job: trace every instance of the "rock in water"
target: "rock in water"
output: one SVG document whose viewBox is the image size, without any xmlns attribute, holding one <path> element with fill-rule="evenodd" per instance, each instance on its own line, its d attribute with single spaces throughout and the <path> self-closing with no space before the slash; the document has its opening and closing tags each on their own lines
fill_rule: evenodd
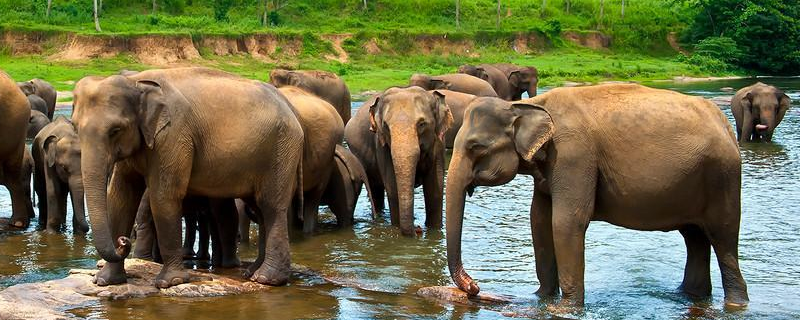
<svg viewBox="0 0 800 320">
<path fill-rule="evenodd" d="M 427 298 L 454 303 L 476 306 L 507 304 L 511 302 L 510 298 L 481 292 L 477 296 L 471 297 L 467 295 L 467 293 L 455 287 L 439 286 L 432 287 L 425 287 L 421 288 L 417 291 L 417 295 Z"/>
</svg>

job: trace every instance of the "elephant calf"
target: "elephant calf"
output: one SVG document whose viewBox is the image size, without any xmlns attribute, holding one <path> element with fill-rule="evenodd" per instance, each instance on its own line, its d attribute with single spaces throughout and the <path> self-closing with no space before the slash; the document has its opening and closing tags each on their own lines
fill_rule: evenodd
<svg viewBox="0 0 800 320">
<path fill-rule="evenodd" d="M 39 209 L 39 226 L 53 232 L 59 231 L 66 222 L 66 207 L 67 195 L 71 196 L 73 211 L 73 225 L 74 231 L 87 233 L 89 228 L 86 218 L 84 203 L 84 190 L 81 167 L 81 151 L 78 137 L 71 122 L 63 116 L 60 116 L 43 128 L 35 137 L 32 146 L 32 153 L 35 165 L 34 176 L 34 189 L 40 200 Z"/>
<path fill-rule="evenodd" d="M 731 102 L 731 108 L 736 124 L 736 129 L 740 143 L 755 141 L 771 142 L 774 131 L 781 122 L 791 103 L 790 98 L 782 91 L 773 86 L 759 82 L 750 86 L 740 89 L 734 96 Z"/>
<path fill-rule="evenodd" d="M 659 231 L 679 230 L 687 244 L 687 261 L 681 290 L 691 295 L 708 296 L 711 292 L 709 265 L 712 246 L 719 262 L 726 305 L 742 306 L 748 303 L 747 288 L 738 265 L 738 238 L 741 210 L 741 161 L 737 144 L 730 124 L 716 105 L 702 98 L 635 85 L 603 85 L 577 88 L 558 88 L 542 95 L 513 104 L 496 98 L 477 98 L 468 107 L 461 130 L 457 134 L 448 173 L 447 189 L 447 253 L 450 275 L 459 288 L 472 295 L 479 293 L 479 288 L 464 269 L 461 259 L 461 237 L 466 194 L 471 194 L 476 186 L 493 186 L 509 183 L 518 173 L 532 175 L 535 183 L 531 220 L 536 269 L 540 285 L 538 295 L 555 296 L 561 288 L 563 307 L 582 307 L 584 300 L 585 234 L 590 221 L 601 221 L 636 230 Z"/>
<path fill-rule="evenodd" d="M 33 79 L 31 80 L 17 83 L 18 88 L 27 96 L 34 95 L 42 99 L 45 103 L 47 112 L 44 112 L 51 121 L 53 119 L 57 97 L 57 92 L 51 84 L 41 79 Z"/>
</svg>

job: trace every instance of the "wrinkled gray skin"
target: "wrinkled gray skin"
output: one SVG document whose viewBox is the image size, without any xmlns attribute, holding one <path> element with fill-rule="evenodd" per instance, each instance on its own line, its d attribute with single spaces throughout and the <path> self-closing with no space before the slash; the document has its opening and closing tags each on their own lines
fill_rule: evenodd
<svg viewBox="0 0 800 320">
<path fill-rule="evenodd" d="M 73 119 L 81 142 L 83 179 L 95 246 L 100 256 L 108 262 L 96 275 L 95 282 L 101 286 L 126 282 L 123 262 L 131 248 L 129 236 L 145 188 L 150 190 L 150 203 L 164 267 L 155 280 L 156 287 L 164 288 L 188 282 L 190 276 L 183 266 L 181 221 L 183 199 L 187 195 L 224 199 L 243 198 L 258 211 L 262 222 L 258 259 L 246 271 L 246 277 L 263 284 L 284 285 L 290 278 L 290 264 L 287 217 L 291 202 L 302 179 L 300 166 L 303 148 L 303 132 L 287 100 L 271 85 L 208 68 L 150 69 L 131 76 L 87 77 L 76 83 Z M 235 213 L 226 217 L 236 226 Z"/>
<path fill-rule="evenodd" d="M 47 112 L 45 112 L 50 120 L 52 120 L 54 115 L 57 93 L 54 87 L 46 81 L 39 79 L 33 79 L 31 80 L 17 83 L 18 86 L 26 96 L 36 95 L 43 99 L 46 103 L 47 108 Z"/>
<path fill-rule="evenodd" d="M 428 92 L 418 87 L 391 88 L 364 104 L 345 128 L 345 138 L 351 150 L 364 166 L 378 211 L 382 211 L 384 190 L 388 196 L 392 225 L 399 225 L 402 234 L 409 236 L 414 234 L 413 189 L 422 184 L 425 199 L 426 227 L 439 228 L 442 222 L 442 195 L 444 168 L 444 135 L 452 122 L 452 116 L 442 94 L 435 92 Z"/>
<path fill-rule="evenodd" d="M 27 96 L 30 106 L 32 111 L 38 111 L 44 114 L 48 114 L 48 109 L 46 101 L 44 100 L 40 97 L 37 95 L 33 94 Z"/>
<path fill-rule="evenodd" d="M 327 204 L 332 212 L 337 217 L 337 224 L 341 227 L 346 227 L 352 225 L 357 200 L 361 192 L 362 185 L 366 184 L 369 199 L 372 205 L 372 213 L 374 219 L 378 214 L 377 209 L 365 170 L 356 156 L 349 150 L 341 145 L 337 145 L 335 151 L 335 167 L 331 175 L 325 194 L 323 196 L 323 202 Z"/>
<path fill-rule="evenodd" d="M 84 189 L 81 168 L 81 152 L 78 137 L 71 122 L 63 116 L 59 116 L 37 134 L 32 143 L 32 153 L 35 164 L 34 177 L 34 189 L 40 200 L 39 209 L 39 227 L 51 232 L 58 232 L 64 229 L 67 222 L 67 197 L 70 196 L 73 209 L 73 231 L 85 233 L 89 231 L 84 204 Z"/>
<path fill-rule="evenodd" d="M 751 142 L 771 142 L 774 131 L 781 122 L 791 103 L 790 98 L 782 91 L 772 86 L 759 82 L 750 86 L 740 89 L 734 96 L 731 102 L 731 108 L 736 124 L 736 131 L 740 143 Z"/>
<path fill-rule="evenodd" d="M 694 296 L 710 296 L 710 253 L 713 246 L 721 271 L 726 305 L 742 307 L 748 303 L 747 288 L 738 265 L 738 237 L 741 209 L 741 160 L 731 125 L 716 105 L 704 99 L 636 85 L 604 85 L 578 88 L 557 88 L 542 95 L 513 104 L 496 98 L 478 98 L 470 104 L 455 142 L 447 179 L 447 252 L 450 275 L 459 288 L 474 296 L 480 289 L 464 269 L 461 258 L 461 236 L 466 194 L 471 194 L 476 186 L 494 186 L 508 183 L 518 174 L 532 175 L 535 183 L 531 213 L 531 223 L 537 275 L 540 285 L 537 294 L 548 297 L 563 293 L 558 309 L 581 308 L 584 302 L 585 234 L 590 221 L 603 221 L 630 229 L 649 231 L 680 231 L 687 245 L 687 259 L 681 291 Z"/>
<path fill-rule="evenodd" d="M 529 97 L 534 97 L 537 95 L 538 77 L 538 70 L 534 67 L 527 67 L 504 63 L 498 63 L 494 64 L 489 64 L 502 72 L 507 77 L 511 90 L 512 96 L 511 100 L 514 101 L 520 100 L 523 93 L 528 92 Z"/>
<path fill-rule="evenodd" d="M 31 184 L 34 167 L 34 161 L 31 153 L 26 147 L 24 151 L 23 166 L 23 173 L 22 177 L 23 181 L 23 186 L 29 186 L 25 188 L 25 193 L 26 197 L 32 200 L 32 205 L 36 206 L 35 205 L 35 200 L 31 191 Z M 35 218 L 32 214 L 29 218 Z M 30 212 L 33 214 L 33 211 Z"/>
<path fill-rule="evenodd" d="M 445 101 L 453 116 L 453 122 L 449 129 L 445 132 L 445 144 L 446 148 L 452 148 L 457 133 L 462 125 L 464 113 L 467 107 L 476 98 L 476 96 L 459 92 L 447 90 L 435 90 L 445 96 Z"/>
<path fill-rule="evenodd" d="M 47 116 L 43 113 L 35 110 L 31 110 L 31 113 L 28 125 L 27 138 L 30 139 L 34 139 L 37 134 L 46 126 L 50 123 L 50 121 Z"/>
<path fill-rule="evenodd" d="M 24 228 L 28 227 L 30 220 L 34 215 L 30 194 L 30 185 L 23 184 L 25 179 L 24 158 L 27 128 L 31 113 L 28 101 L 12 79 L 0 69 L 0 185 L 4 185 L 8 190 L 11 197 L 12 209 L 12 215 L 9 223 L 11 227 Z"/>
<path fill-rule="evenodd" d="M 333 73 L 317 70 L 295 70 L 275 69 L 270 72 L 270 83 L 279 88 L 286 86 L 292 86 L 300 88 L 313 94 L 333 105 L 345 125 L 351 119 L 351 98 L 349 90 L 343 80 Z"/>
<path fill-rule="evenodd" d="M 427 90 L 437 90 L 441 89 L 455 91 L 480 96 L 495 97 L 499 96 L 488 82 L 478 78 L 466 74 L 458 73 L 456 74 L 450 74 L 434 76 L 430 76 L 422 74 L 414 74 L 410 79 L 409 86 L 417 86 Z"/>
<path fill-rule="evenodd" d="M 499 98 L 511 101 L 514 97 L 514 92 L 512 92 L 512 87 L 510 86 L 508 76 L 501 70 L 489 64 L 483 64 L 479 65 L 463 65 L 458 68 L 458 73 L 467 74 L 481 79 L 489 83 L 493 87 Z"/>
</svg>

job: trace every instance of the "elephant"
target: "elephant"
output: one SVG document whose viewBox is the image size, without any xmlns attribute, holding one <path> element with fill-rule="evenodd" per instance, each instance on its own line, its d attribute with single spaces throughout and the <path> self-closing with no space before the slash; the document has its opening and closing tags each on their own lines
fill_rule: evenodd
<svg viewBox="0 0 800 320">
<path fill-rule="evenodd" d="M 458 67 L 458 73 L 463 74 L 467 74 L 481 79 L 489 83 L 496 92 L 498 97 L 505 100 L 512 100 L 516 92 L 512 92 L 512 88 L 509 83 L 508 75 L 499 69 L 491 65 L 486 64 L 476 65 L 478 66 L 466 64 Z"/>
<path fill-rule="evenodd" d="M 186 195 L 223 199 L 243 198 L 258 211 L 262 222 L 258 259 L 244 273 L 251 280 L 266 285 L 284 285 L 290 277 L 289 241 L 286 218 L 296 191 L 302 188 L 302 173 L 303 131 L 288 101 L 271 85 L 210 68 L 180 68 L 147 70 L 131 76 L 85 77 L 76 84 L 73 119 L 80 140 L 82 154 L 81 165 L 94 244 L 100 256 L 108 262 L 96 275 L 94 281 L 100 286 L 125 283 L 124 258 L 130 253 L 131 245 L 128 238 L 145 188 L 150 190 L 150 203 L 160 251 L 165 264 L 155 280 L 156 287 L 164 288 L 188 282 L 189 276 L 182 263 L 181 232 L 182 203 Z M 225 219 L 237 220 L 232 214 Z"/>
<path fill-rule="evenodd" d="M 335 167 L 329 180 L 325 194 L 323 196 L 323 203 L 327 203 L 332 213 L 337 217 L 337 224 L 341 227 L 349 226 L 353 224 L 354 216 L 357 200 L 361 192 L 362 186 L 366 185 L 368 198 L 371 203 L 372 213 L 373 218 L 377 217 L 376 205 L 370 184 L 363 166 L 357 157 L 349 150 L 341 145 L 336 145 L 335 152 Z"/>
<path fill-rule="evenodd" d="M 426 226 L 433 228 L 441 228 L 444 163 L 444 135 L 453 122 L 453 117 L 445 102 L 445 96 L 437 92 L 428 92 L 418 87 L 399 88 L 395 87 L 387 90 L 362 106 L 345 129 L 345 138 L 351 150 L 365 168 L 377 211 L 383 211 L 384 189 L 388 197 L 392 225 L 399 225 L 402 234 L 409 236 L 414 235 L 413 189 L 417 186 L 423 185 L 426 214 Z"/>
<path fill-rule="evenodd" d="M 495 186 L 507 183 L 518 174 L 532 175 L 534 180 L 531 222 L 537 275 L 540 285 L 537 294 L 545 297 L 557 295 L 560 287 L 563 296 L 557 308 L 581 308 L 584 300 L 584 241 L 589 221 L 603 221 L 630 229 L 649 231 L 679 230 L 685 240 L 688 252 L 684 277 L 680 289 L 689 295 L 707 296 L 711 293 L 710 268 L 710 250 L 713 245 L 720 266 L 726 305 L 741 306 L 748 304 L 747 288 L 738 265 L 738 236 L 741 212 L 740 192 L 741 178 L 741 161 L 738 147 L 731 125 L 717 106 L 703 98 L 631 84 L 612 84 L 597 86 L 555 89 L 534 98 L 512 103 L 494 98 L 478 98 L 469 105 L 455 142 L 446 186 L 447 256 L 450 275 L 459 288 L 473 296 L 481 290 L 464 269 L 461 258 L 461 238 L 466 194 L 472 194 L 476 186 Z"/>
<path fill-rule="evenodd" d="M 445 96 L 445 101 L 453 116 L 453 122 L 449 129 L 445 132 L 445 144 L 446 148 L 452 149 L 455 137 L 461 126 L 462 125 L 464 112 L 471 101 L 475 99 L 477 96 L 449 90 L 434 90 Z"/>
<path fill-rule="evenodd" d="M 487 81 L 466 74 L 458 73 L 456 74 L 450 74 L 435 76 L 430 76 L 422 74 L 414 74 L 410 79 L 409 86 L 418 86 L 426 90 L 432 90 L 443 89 L 461 92 L 479 96 L 497 97 L 498 95 L 492 87 Z"/>
<path fill-rule="evenodd" d="M 0 119 L 0 167 L 0 184 L 6 186 L 11 197 L 12 209 L 12 215 L 9 223 L 12 227 L 21 228 L 27 228 L 34 214 L 30 194 L 30 184 L 24 185 L 25 176 L 24 159 L 27 128 L 31 113 L 28 101 L 12 79 L 4 72 L 0 70 Z"/>
<path fill-rule="evenodd" d="M 318 70 L 295 70 L 275 69 L 270 72 L 270 81 L 275 87 L 291 86 L 298 87 L 315 95 L 330 103 L 339 114 L 345 125 L 351 118 L 351 99 L 350 92 L 345 82 L 334 73 Z"/>
<path fill-rule="evenodd" d="M 38 111 L 44 114 L 47 114 L 48 112 L 47 102 L 37 95 L 33 94 L 27 96 L 28 102 L 29 100 L 30 107 L 32 111 Z"/>
<path fill-rule="evenodd" d="M 86 220 L 84 201 L 84 188 L 81 169 L 81 151 L 79 139 L 71 121 L 60 115 L 36 135 L 32 144 L 32 155 L 35 163 L 34 178 L 34 189 L 40 201 L 39 208 L 39 228 L 52 232 L 58 232 L 67 223 L 67 195 L 71 196 L 73 212 L 73 231 L 85 233 L 89 231 L 89 226 Z"/>
<path fill-rule="evenodd" d="M 37 134 L 46 126 L 51 123 L 46 114 L 43 113 L 36 110 L 31 110 L 30 115 L 29 122 L 27 128 L 27 135 L 26 135 L 28 139 L 34 139 Z"/>
<path fill-rule="evenodd" d="M 31 199 L 32 203 L 32 206 L 35 206 L 35 200 L 32 193 L 31 188 L 31 183 L 34 167 L 34 161 L 31 153 L 29 149 L 25 148 L 23 157 L 22 182 L 23 185 L 26 186 L 24 191 L 26 198 Z M 34 218 L 34 215 L 31 215 L 30 218 Z M 29 212 L 34 213 L 34 211 Z"/>
<path fill-rule="evenodd" d="M 302 220 L 302 229 L 304 233 L 312 233 L 316 226 L 319 207 L 333 168 L 335 146 L 343 141 L 344 125 L 336 110 L 331 104 L 309 92 L 295 86 L 283 86 L 278 89 L 289 101 L 303 130 L 304 136 L 304 142 L 302 163 L 303 177 L 302 212 L 298 212 L 296 216 L 288 221 L 296 225 L 300 225 L 296 220 Z"/>
<path fill-rule="evenodd" d="M 54 114 L 57 96 L 57 92 L 53 86 L 45 80 L 39 79 L 34 79 L 24 82 L 18 82 L 17 85 L 22 92 L 27 96 L 34 95 L 38 96 L 46 102 L 47 112 L 42 112 L 47 114 L 48 118 L 52 121 Z"/>
<path fill-rule="evenodd" d="M 533 97 L 537 95 L 538 77 L 538 70 L 534 67 L 527 67 L 504 63 L 489 64 L 501 71 L 506 75 L 511 88 L 512 96 L 510 100 L 515 101 L 520 100 L 524 92 L 528 92 L 529 97 Z"/>
<path fill-rule="evenodd" d="M 736 131 L 740 143 L 758 141 L 771 142 L 774 131 L 780 123 L 790 106 L 791 102 L 790 98 L 782 91 L 772 86 L 759 82 L 750 86 L 740 89 L 733 97 L 731 103 L 731 110 L 733 114 L 736 125 Z"/>
</svg>

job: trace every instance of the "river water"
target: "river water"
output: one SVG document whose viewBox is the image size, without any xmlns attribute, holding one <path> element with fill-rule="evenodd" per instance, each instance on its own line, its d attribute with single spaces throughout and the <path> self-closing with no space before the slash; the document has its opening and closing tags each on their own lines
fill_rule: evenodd
<svg viewBox="0 0 800 320">
<path fill-rule="evenodd" d="M 419 287 L 451 284 L 447 270 L 444 230 L 427 230 L 417 238 L 402 237 L 389 223 L 388 212 L 380 220 L 372 221 L 364 191 L 357 207 L 355 227 L 347 230 L 337 230 L 329 213 L 320 231 L 312 236 L 294 239 L 291 245 L 293 262 L 304 265 L 336 279 L 338 285 L 313 277 L 295 277 L 288 286 L 272 289 L 265 293 L 215 298 L 193 299 L 152 298 L 102 302 L 71 311 L 76 317 L 95 319 L 172 319 L 331 318 L 350 319 L 373 318 L 492 319 L 513 315 L 537 318 L 550 318 L 534 293 L 537 288 L 528 214 L 532 195 L 532 178 L 519 176 L 507 185 L 492 188 L 482 187 L 467 201 L 463 239 L 465 267 L 478 282 L 484 292 L 512 297 L 513 303 L 490 310 L 433 302 L 413 295 Z M 743 206 L 739 251 L 742 272 L 748 284 L 751 303 L 745 311 L 723 311 L 720 275 L 716 259 L 712 254 L 713 297 L 694 302 L 674 291 L 682 279 L 686 247 L 679 232 L 637 232 L 598 222 L 591 222 L 586 241 L 586 309 L 576 317 L 588 319 L 800 319 L 800 133 L 800 78 L 769 78 L 761 80 L 782 87 L 795 101 L 776 132 L 773 144 L 749 144 L 742 146 L 743 172 L 742 202 Z M 40 281 L 64 277 L 70 268 L 92 268 L 97 257 L 91 242 L 82 236 L 73 236 L 70 229 L 62 235 L 35 231 L 35 224 L 25 231 L 0 233 L 0 288 L 20 283 Z M 683 84 L 655 83 L 649 85 L 707 97 L 733 94 L 719 91 L 723 87 L 739 88 L 754 82 L 750 79 Z M 0 188 L 0 217 L 10 217 L 10 199 L 5 189 Z M 415 202 L 416 225 L 424 225 L 424 209 L 421 193 L 418 189 Z M 257 253 L 253 247 L 240 249 L 243 260 L 252 260 Z M 732 121 L 728 107 L 724 111 Z"/>
</svg>

